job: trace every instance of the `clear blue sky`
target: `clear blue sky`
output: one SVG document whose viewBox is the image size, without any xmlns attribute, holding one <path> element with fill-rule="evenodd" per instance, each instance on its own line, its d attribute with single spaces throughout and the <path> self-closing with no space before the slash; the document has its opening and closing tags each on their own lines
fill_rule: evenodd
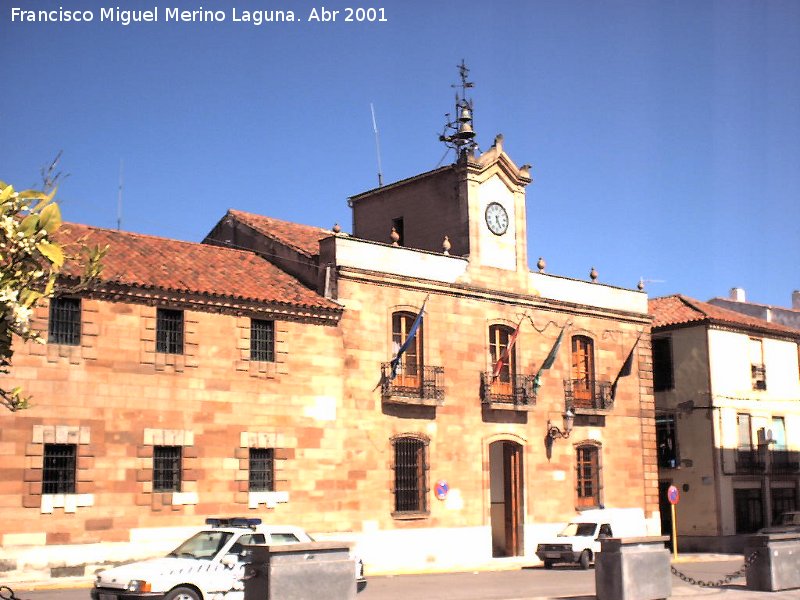
<svg viewBox="0 0 800 600">
<path fill-rule="evenodd" d="M 120 160 L 125 161 L 122 229 L 199 242 L 229 207 L 313 225 L 351 227 L 346 198 L 375 186 L 377 166 L 370 105 L 374 103 L 380 134 L 384 182 L 398 180 L 437 167 L 446 149 L 437 139 L 452 104 L 458 64 L 464 58 L 471 71 L 478 143 L 488 149 L 497 133 L 505 135 L 505 149 L 517 164 L 531 163 L 534 181 L 527 190 L 530 262 L 544 255 L 551 273 L 583 279 L 595 265 L 603 282 L 633 288 L 640 277 L 659 281 L 647 285 L 652 297 L 680 292 L 702 300 L 727 294 L 730 287 L 744 287 L 751 301 L 788 306 L 793 289 L 800 289 L 800 7 L 797 0 L 646 0 L 630 1 L 534 0 L 506 2 L 396 0 L 311 3 L 303 0 L 0 0 L 0 76 L 4 84 L 0 100 L 0 178 L 20 187 L 37 185 L 40 168 L 63 149 L 62 169 L 70 174 L 58 191 L 66 220 L 116 228 Z M 344 6 L 383 6 L 388 23 L 358 23 L 305 21 L 313 6 L 343 11 Z M 94 10 L 92 23 L 11 23 L 11 8 Z M 124 25 L 99 20 L 101 6 L 159 10 L 161 22 Z M 300 22 L 256 25 L 231 22 L 232 10 L 293 10 Z M 224 10 L 226 22 L 163 23 L 166 8 Z"/>
</svg>

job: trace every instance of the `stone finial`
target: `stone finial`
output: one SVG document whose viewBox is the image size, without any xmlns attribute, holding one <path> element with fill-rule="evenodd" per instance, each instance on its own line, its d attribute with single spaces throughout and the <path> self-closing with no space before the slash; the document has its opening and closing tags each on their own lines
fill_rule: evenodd
<svg viewBox="0 0 800 600">
<path fill-rule="evenodd" d="M 643 278 L 640 278 L 637 284 L 637 288 L 639 291 L 643 291 L 645 287 L 645 283 Z"/>
<path fill-rule="evenodd" d="M 337 223 L 335 223 L 332 229 L 332 230 L 334 233 L 335 234 L 339 234 L 341 231 L 341 226 Z"/>
<path fill-rule="evenodd" d="M 394 246 L 398 246 L 400 237 L 399 233 L 397 232 L 395 227 L 392 227 L 390 237 L 392 241 L 392 245 Z"/>
<path fill-rule="evenodd" d="M 590 275 L 592 282 L 596 282 L 598 277 L 598 273 L 594 266 L 593 268 L 592 266 L 589 276 Z"/>
<path fill-rule="evenodd" d="M 544 273 L 545 271 L 546 266 L 546 262 L 544 258 L 540 256 L 537 262 L 537 267 L 540 273 Z"/>
<path fill-rule="evenodd" d="M 443 252 L 444 255 L 449 255 L 449 251 L 451 248 L 451 243 L 448 236 L 444 236 L 444 239 L 442 244 Z"/>
</svg>

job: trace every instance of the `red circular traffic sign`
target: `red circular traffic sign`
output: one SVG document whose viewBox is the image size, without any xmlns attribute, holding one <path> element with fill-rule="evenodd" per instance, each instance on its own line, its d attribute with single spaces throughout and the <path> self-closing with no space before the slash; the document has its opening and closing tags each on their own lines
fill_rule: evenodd
<svg viewBox="0 0 800 600">
<path fill-rule="evenodd" d="M 674 505 L 678 504 L 680 497 L 679 491 L 677 487 L 673 485 L 670 485 L 667 491 L 667 498 L 670 504 Z"/>
</svg>

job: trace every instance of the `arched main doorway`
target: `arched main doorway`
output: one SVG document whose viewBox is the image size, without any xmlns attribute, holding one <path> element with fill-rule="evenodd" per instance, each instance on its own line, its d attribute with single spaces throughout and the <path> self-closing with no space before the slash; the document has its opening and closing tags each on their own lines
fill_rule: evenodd
<svg viewBox="0 0 800 600">
<path fill-rule="evenodd" d="M 490 516 L 492 539 L 492 557 L 519 556 L 524 553 L 523 537 L 524 515 L 523 446 L 515 442 L 503 440 L 490 443 L 489 448 Z"/>
</svg>

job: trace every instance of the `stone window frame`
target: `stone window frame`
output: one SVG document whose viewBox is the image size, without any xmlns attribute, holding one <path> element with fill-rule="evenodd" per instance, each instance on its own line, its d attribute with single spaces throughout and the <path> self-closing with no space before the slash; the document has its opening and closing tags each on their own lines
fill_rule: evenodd
<svg viewBox="0 0 800 600">
<path fill-rule="evenodd" d="M 63 509 L 65 514 L 75 513 L 80 508 L 93 506 L 95 501 L 94 492 L 96 488 L 92 472 L 94 467 L 94 449 L 91 443 L 91 436 L 89 426 L 53 425 L 33 425 L 31 443 L 26 445 L 26 468 L 24 472 L 24 481 L 26 488 L 22 498 L 23 508 L 40 508 L 41 514 L 53 514 L 56 509 Z M 67 444 L 76 446 L 75 493 L 43 494 L 43 463 L 46 444 Z"/>
<path fill-rule="evenodd" d="M 288 322 L 261 315 L 249 315 L 236 317 L 238 359 L 235 364 L 236 371 L 245 372 L 251 377 L 262 379 L 273 379 L 283 375 L 288 375 L 288 366 L 287 362 L 289 342 Z M 250 359 L 251 339 L 251 319 L 264 320 L 271 320 L 274 325 L 273 333 L 274 355 L 274 361 L 258 361 Z"/>
<path fill-rule="evenodd" d="M 391 437 L 390 441 L 392 448 L 392 460 L 390 467 L 392 474 L 391 486 L 392 502 L 393 508 L 390 516 L 397 520 L 403 520 L 424 519 L 430 517 L 430 504 L 429 500 L 430 484 L 430 438 L 422 433 L 406 432 Z M 397 456 L 398 448 L 397 443 L 402 440 L 413 441 L 421 444 L 421 453 L 416 459 L 417 478 L 421 483 L 416 489 L 418 503 L 417 510 L 398 510 L 397 505 L 398 498 L 396 486 L 397 472 Z"/>
<path fill-rule="evenodd" d="M 599 508 L 604 505 L 603 496 L 603 475 L 602 442 L 595 440 L 583 440 L 574 443 L 575 459 L 575 508 L 579 511 L 588 509 Z M 592 473 L 589 477 L 583 477 L 579 460 L 579 453 L 583 450 L 589 450 L 593 452 L 596 458 L 593 465 L 596 469 L 596 473 Z M 591 496 L 581 496 L 581 481 L 590 479 L 596 488 Z M 594 502 L 587 502 L 584 498 L 591 498 Z"/>
<path fill-rule="evenodd" d="M 235 449 L 236 469 L 235 477 L 236 485 L 235 503 L 245 505 L 248 509 L 257 510 L 263 504 L 269 509 L 275 508 L 278 503 L 289 503 L 288 481 L 286 471 L 286 462 L 294 457 L 294 450 L 287 447 L 287 441 L 283 434 L 275 432 L 252 432 L 244 431 L 240 433 L 239 447 Z M 273 449 L 273 491 L 249 491 L 250 479 L 249 460 L 251 448 Z"/>
<path fill-rule="evenodd" d="M 140 506 L 150 506 L 152 511 L 157 512 L 166 510 L 179 511 L 185 506 L 199 504 L 198 487 L 198 454 L 194 442 L 194 431 L 188 430 L 145 428 L 143 432 L 143 443 L 137 447 L 137 485 L 136 504 Z M 182 450 L 181 461 L 181 491 L 167 491 L 161 492 L 153 490 L 154 462 L 154 449 L 158 446 L 180 446 Z"/>
<path fill-rule="evenodd" d="M 166 304 L 161 305 L 149 305 L 140 307 L 140 317 L 141 363 L 153 365 L 156 371 L 173 372 L 178 373 L 183 372 L 188 368 L 198 368 L 198 351 L 199 343 L 198 320 L 193 311 L 173 307 Z M 170 354 L 157 351 L 157 317 L 158 309 L 181 310 L 183 314 L 183 354 Z"/>
<path fill-rule="evenodd" d="M 97 360 L 98 356 L 97 345 L 99 330 L 98 315 L 100 301 L 84 298 L 79 298 L 81 306 L 80 328 L 81 326 L 80 344 L 73 345 L 49 343 L 47 339 L 47 332 L 49 332 L 50 312 L 50 299 L 44 300 L 36 305 L 33 310 L 31 322 L 33 330 L 43 332 L 41 343 L 29 343 L 22 346 L 21 350 L 33 356 L 42 356 L 50 363 L 65 362 L 69 364 L 80 364 L 85 361 Z"/>
</svg>

